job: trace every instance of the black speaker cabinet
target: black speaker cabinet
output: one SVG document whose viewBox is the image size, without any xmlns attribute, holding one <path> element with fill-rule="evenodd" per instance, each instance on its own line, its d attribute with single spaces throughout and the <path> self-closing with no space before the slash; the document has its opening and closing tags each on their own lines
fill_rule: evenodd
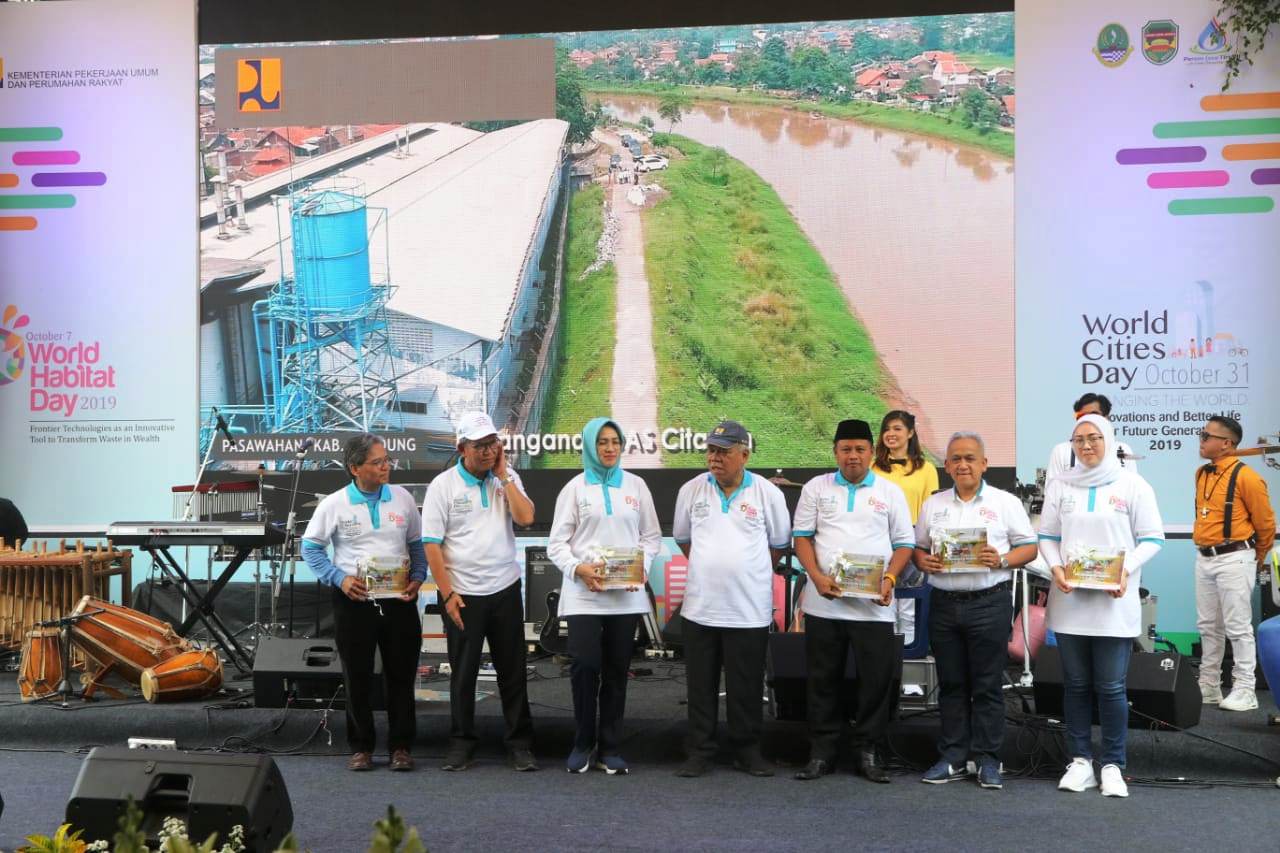
<svg viewBox="0 0 1280 853">
<path fill-rule="evenodd" d="M 259 642 L 254 656 L 253 677 L 255 707 L 282 708 L 291 703 L 292 707 L 315 708 L 346 708 L 341 665 L 335 642 L 331 639 L 282 638 L 263 636 Z M 380 654 L 375 650 L 374 675 L 371 700 L 373 710 L 385 710 L 385 695 Z"/>
<path fill-rule="evenodd" d="M 773 714 L 776 719 L 805 721 L 807 717 L 806 689 L 808 676 L 805 649 L 805 633 L 773 632 L 769 634 L 769 642 L 766 663 L 766 682 L 771 700 Z M 853 651 L 851 647 L 847 654 L 843 692 L 847 708 L 852 709 L 857 685 Z M 902 637 L 895 634 L 896 643 L 894 653 L 898 661 L 895 678 L 896 685 L 901 683 Z"/>
<path fill-rule="evenodd" d="M 1130 660 L 1127 682 L 1128 700 L 1130 704 L 1129 728 L 1167 728 L 1153 722 L 1152 717 L 1179 729 L 1191 728 L 1199 723 L 1202 709 L 1201 698 L 1195 675 L 1187 659 L 1173 652 L 1134 652 Z M 1034 693 L 1036 714 L 1061 718 L 1063 711 L 1063 674 L 1060 649 L 1046 645 L 1039 651 L 1034 671 Z M 1096 702 L 1094 708 L 1094 724 L 1098 723 Z"/>
<path fill-rule="evenodd" d="M 549 559 L 546 548 L 541 546 L 531 546 L 525 548 L 525 581 L 524 585 L 525 605 L 525 622 L 531 624 L 534 635 L 540 632 L 548 614 L 547 605 L 547 593 L 559 590 L 564 576 L 558 567 Z"/>
<path fill-rule="evenodd" d="M 141 750 L 116 747 L 96 747 L 89 754 L 82 765 L 66 809 L 66 822 L 84 831 L 84 841 L 111 840 L 118 828 L 117 824 L 131 798 L 143 812 L 143 829 L 149 842 L 156 843 L 166 817 L 179 817 L 187 823 L 189 837 L 198 844 L 216 831 L 220 847 L 236 824 L 243 827 L 245 848 L 250 851 L 273 851 L 291 830 L 294 818 L 286 786 L 277 765 L 270 756 L 197 753 L 168 750 Z"/>
</svg>

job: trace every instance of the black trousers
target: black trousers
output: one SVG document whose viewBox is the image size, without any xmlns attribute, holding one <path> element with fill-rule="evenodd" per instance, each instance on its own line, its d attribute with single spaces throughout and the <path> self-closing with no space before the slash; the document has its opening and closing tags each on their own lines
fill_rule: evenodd
<svg viewBox="0 0 1280 853">
<path fill-rule="evenodd" d="M 475 740 L 475 692 L 484 643 L 488 641 L 490 656 L 495 669 L 506 726 L 504 742 L 508 749 L 532 748 L 532 722 L 527 692 L 526 669 L 527 658 L 523 624 L 523 607 L 520 582 L 516 582 L 505 589 L 489 595 L 466 595 L 460 614 L 465 627 L 459 629 L 446 613 L 444 621 L 450 667 L 451 738 L 455 748 L 473 749 Z"/>
<path fill-rule="evenodd" d="M 805 645 L 808 676 L 806 697 L 810 740 L 810 758 L 835 763 L 839 749 L 839 742 L 851 715 L 855 721 L 850 733 L 852 745 L 860 751 L 883 743 L 895 704 L 894 677 L 897 670 L 897 645 L 893 623 L 828 619 L 805 614 Z M 850 709 L 844 689 L 847 659 L 851 646 L 854 657 L 856 676 L 856 696 Z"/>
<path fill-rule="evenodd" d="M 639 614 L 620 614 L 616 615 L 576 615 L 565 617 L 568 624 L 568 653 L 572 659 L 570 671 L 576 729 L 574 743 L 575 749 L 588 750 L 597 745 L 601 755 L 617 754 L 620 745 L 622 724 L 625 708 L 628 673 Z"/>
<path fill-rule="evenodd" d="M 381 652 L 389 729 L 388 740 L 389 751 L 411 748 L 416 732 L 414 685 L 421 646 L 421 622 L 415 603 L 392 599 L 375 602 L 354 602 L 335 586 L 332 597 L 336 644 L 342 667 L 346 700 L 346 724 L 348 745 L 352 752 L 373 752 L 377 740 L 371 703 L 375 649 Z"/>
<path fill-rule="evenodd" d="M 723 669 L 726 690 L 726 716 L 729 740 L 733 748 L 742 756 L 758 749 L 762 727 L 762 703 L 765 659 L 768 641 L 768 628 L 722 628 L 705 626 L 684 618 L 688 718 L 689 728 L 685 749 L 689 756 L 713 757 L 717 749 L 716 740 L 720 677 Z"/>
<path fill-rule="evenodd" d="M 1005 710 L 1002 682 L 1012 621 L 1012 601 L 1007 588 L 975 599 L 958 600 L 948 597 L 940 590 L 934 589 L 931 594 L 928 630 L 939 681 L 939 699 L 941 719 L 940 756 L 954 766 L 960 766 L 970 757 L 997 756 L 1004 740 Z"/>
</svg>

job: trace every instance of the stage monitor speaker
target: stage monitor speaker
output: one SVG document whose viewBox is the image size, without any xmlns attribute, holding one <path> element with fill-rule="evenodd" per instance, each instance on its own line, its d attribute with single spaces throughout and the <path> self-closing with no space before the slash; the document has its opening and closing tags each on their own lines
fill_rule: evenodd
<svg viewBox="0 0 1280 853">
<path fill-rule="evenodd" d="M 254 655 L 253 678 L 255 707 L 266 708 L 300 707 L 345 709 L 346 704 L 340 658 L 334 641 L 323 639 L 285 638 L 264 636 L 259 641 Z M 385 696 L 380 653 L 375 649 L 374 672 L 371 702 L 374 710 L 385 710 Z"/>
<path fill-rule="evenodd" d="M 1195 676 L 1187 659 L 1173 652 L 1134 652 L 1130 660 L 1127 682 L 1128 701 L 1131 705 L 1128 727 L 1138 729 L 1170 727 L 1156 725 L 1150 717 L 1180 729 L 1191 728 L 1199 723 L 1202 708 L 1201 697 Z M 1061 718 L 1063 711 L 1063 672 L 1059 647 L 1046 645 L 1041 650 L 1034 669 L 1034 695 L 1037 715 Z M 1096 701 L 1093 712 L 1095 725 L 1097 721 Z"/>
<path fill-rule="evenodd" d="M 558 567 L 549 559 L 546 548 L 542 546 L 525 547 L 525 581 L 524 585 L 526 640 L 530 642 L 537 642 L 548 613 L 547 606 L 547 594 L 559 590 L 564 576 Z"/>
<path fill-rule="evenodd" d="M 768 652 L 766 660 L 766 681 L 774 718 L 781 720 L 807 720 L 806 690 L 808 677 L 804 633 L 784 632 L 771 632 L 769 636 Z M 856 671 L 853 652 L 851 647 L 847 655 L 843 690 L 847 708 L 852 709 L 856 690 Z M 895 634 L 896 644 L 894 653 L 899 662 L 895 676 L 895 683 L 900 685 L 902 674 L 902 636 Z"/>
<path fill-rule="evenodd" d="M 111 840 L 118 829 L 117 823 L 131 798 L 143 812 L 143 828 L 149 843 L 156 844 L 166 817 L 179 817 L 187 824 L 190 839 L 200 844 L 216 831 L 219 845 L 226 841 L 233 826 L 243 826 L 245 848 L 250 851 L 274 851 L 292 828 L 294 814 L 281 772 L 270 756 L 200 753 L 166 750 L 142 750 L 119 747 L 95 747 L 84 760 L 66 808 L 66 822 L 84 831 L 84 841 Z"/>
</svg>

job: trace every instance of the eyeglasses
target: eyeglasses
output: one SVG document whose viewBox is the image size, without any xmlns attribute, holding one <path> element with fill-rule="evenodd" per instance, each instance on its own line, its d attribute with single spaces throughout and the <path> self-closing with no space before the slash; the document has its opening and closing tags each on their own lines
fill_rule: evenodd
<svg viewBox="0 0 1280 853">
<path fill-rule="evenodd" d="M 1095 446 L 1103 444 L 1104 440 L 1103 436 L 1099 434 L 1085 436 L 1075 437 L 1071 439 L 1071 444 L 1075 447 L 1079 448 L 1087 446 Z"/>
<path fill-rule="evenodd" d="M 393 464 L 393 460 L 387 456 L 376 459 L 367 459 L 364 464 L 377 467 L 389 467 Z"/>
<path fill-rule="evenodd" d="M 472 443 L 471 447 L 476 453 L 483 454 L 496 451 L 501 445 L 500 440 L 493 439 L 485 442 Z"/>
<path fill-rule="evenodd" d="M 1211 439 L 1215 439 L 1223 441 L 1230 441 L 1234 440 L 1233 437 L 1216 435 L 1209 433 L 1206 431 L 1201 431 L 1198 435 L 1201 442 Z"/>
</svg>

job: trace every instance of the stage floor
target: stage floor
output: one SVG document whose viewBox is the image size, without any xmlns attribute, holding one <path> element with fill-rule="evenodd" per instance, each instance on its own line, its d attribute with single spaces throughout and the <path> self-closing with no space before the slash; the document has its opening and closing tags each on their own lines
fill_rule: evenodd
<svg viewBox="0 0 1280 853">
<path fill-rule="evenodd" d="M 0 675 L 0 731 L 4 731 L 0 849 L 13 850 L 27 833 L 51 833 L 59 823 L 85 752 L 94 745 L 123 745 L 129 736 L 170 737 L 187 749 L 267 750 L 275 753 L 291 794 L 298 840 L 315 852 L 366 850 L 372 823 L 392 803 L 420 832 L 431 850 L 750 850 L 897 849 L 1072 850 L 1099 844 L 1126 850 L 1230 849 L 1234 851 L 1275 850 L 1280 834 L 1279 790 L 1273 785 L 1280 766 L 1195 738 L 1201 734 L 1280 763 L 1280 729 L 1265 726 L 1271 695 L 1261 693 L 1261 710 L 1237 715 L 1206 707 L 1200 726 L 1187 733 L 1130 732 L 1128 775 L 1142 779 L 1180 777 L 1220 783 L 1169 785 L 1132 783 L 1127 802 L 1056 791 L 1061 766 L 1059 733 L 1021 712 L 1021 702 L 1011 695 L 1004 791 L 986 791 L 967 781 L 932 787 L 918 783 L 919 769 L 932 760 L 937 713 L 906 713 L 893 729 L 895 784 L 878 787 L 843 771 L 817 782 L 798 783 L 789 776 L 807 758 L 804 725 L 766 719 L 764 752 L 779 765 L 776 779 L 754 779 L 732 770 L 727 752 L 711 776 L 695 780 L 676 778 L 685 720 L 683 665 L 636 661 L 655 672 L 630 685 L 625 753 L 633 768 L 629 777 L 565 774 L 562 763 L 572 736 L 569 685 L 562 666 L 543 658 L 529 687 L 543 772 L 518 775 L 504 765 L 499 701 L 481 701 L 477 708 L 483 742 L 473 769 L 448 775 L 437 768 L 448 738 L 448 708 L 444 703 L 419 703 L 416 773 L 348 773 L 342 712 L 253 708 L 249 679 L 229 683 L 232 691 L 211 701 L 155 706 L 136 700 L 98 702 L 71 708 L 19 704 L 14 675 Z M 446 679 L 426 686 L 447 689 Z"/>
</svg>

